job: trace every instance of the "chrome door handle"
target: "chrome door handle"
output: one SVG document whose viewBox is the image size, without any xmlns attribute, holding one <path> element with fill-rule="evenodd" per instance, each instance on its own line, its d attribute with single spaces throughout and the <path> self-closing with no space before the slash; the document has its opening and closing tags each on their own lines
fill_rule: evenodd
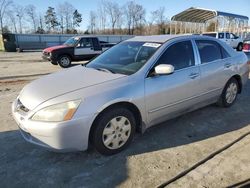
<svg viewBox="0 0 250 188">
<path fill-rule="evenodd" d="M 192 73 L 188 76 L 192 79 L 194 79 L 199 76 L 199 73 Z"/>
<path fill-rule="evenodd" d="M 223 66 L 226 68 L 230 68 L 231 67 L 231 63 L 227 63 Z"/>
</svg>

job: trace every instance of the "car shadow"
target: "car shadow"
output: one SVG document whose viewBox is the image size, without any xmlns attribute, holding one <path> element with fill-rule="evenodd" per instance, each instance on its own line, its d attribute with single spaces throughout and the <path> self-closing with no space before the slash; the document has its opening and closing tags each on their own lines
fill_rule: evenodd
<svg viewBox="0 0 250 188">
<path fill-rule="evenodd" d="M 25 142 L 18 131 L 1 132 L 0 135 L 0 162 L 0 180 L 2 187 L 80 187 L 115 187 L 121 184 L 129 178 L 129 171 L 127 166 L 128 158 L 147 153 L 156 151 L 167 150 L 174 147 L 195 143 L 204 140 L 238 130 L 250 124 L 250 117 L 249 115 L 250 103 L 245 101 L 250 101 L 250 82 L 248 82 L 246 89 L 239 97 L 237 102 L 230 108 L 220 108 L 214 105 L 209 106 L 160 124 L 149 129 L 142 135 L 137 135 L 128 149 L 114 156 L 103 156 L 97 153 L 92 149 L 85 152 L 65 153 L 56 153 L 45 150 Z"/>
</svg>

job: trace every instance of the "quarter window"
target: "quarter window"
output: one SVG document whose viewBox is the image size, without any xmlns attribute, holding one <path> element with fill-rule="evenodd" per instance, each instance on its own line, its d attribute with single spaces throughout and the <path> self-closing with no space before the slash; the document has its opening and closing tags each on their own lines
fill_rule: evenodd
<svg viewBox="0 0 250 188">
<path fill-rule="evenodd" d="M 221 48 L 219 44 L 217 42 L 208 40 L 197 40 L 196 43 L 199 51 L 201 62 L 202 64 L 207 63 L 221 59 L 222 59 Z"/>
<path fill-rule="evenodd" d="M 170 64 L 174 66 L 175 70 L 180 70 L 178 69 L 186 68 L 192 66 L 196 65 L 195 64 L 193 49 L 191 41 L 185 41 L 183 42 L 179 42 L 174 44 L 167 49 L 163 54 L 158 61 L 156 65 L 163 64 Z"/>
</svg>

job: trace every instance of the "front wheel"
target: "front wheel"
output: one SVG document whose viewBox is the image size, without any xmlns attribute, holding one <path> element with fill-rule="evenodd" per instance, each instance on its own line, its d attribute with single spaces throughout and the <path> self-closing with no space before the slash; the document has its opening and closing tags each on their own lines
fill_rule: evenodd
<svg viewBox="0 0 250 188">
<path fill-rule="evenodd" d="M 238 82 L 235 78 L 231 78 L 227 83 L 224 89 L 218 102 L 220 106 L 225 107 L 230 107 L 234 103 L 237 98 L 237 97 L 239 90 L 239 86 Z"/>
<path fill-rule="evenodd" d="M 128 109 L 124 108 L 115 108 L 105 112 L 100 116 L 95 124 L 95 128 L 92 135 L 92 141 L 95 148 L 99 153 L 106 155 L 110 155 L 115 154 L 121 151 L 127 147 L 132 140 L 135 132 L 136 121 L 132 113 Z"/>
<path fill-rule="evenodd" d="M 66 55 L 63 55 L 59 57 L 58 63 L 60 66 L 60 67 L 64 68 L 68 68 L 71 64 L 71 58 L 70 57 Z"/>
</svg>

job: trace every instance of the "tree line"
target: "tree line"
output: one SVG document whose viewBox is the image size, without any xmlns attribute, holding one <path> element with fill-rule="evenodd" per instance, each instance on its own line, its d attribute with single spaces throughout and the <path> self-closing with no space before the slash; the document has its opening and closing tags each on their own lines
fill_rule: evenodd
<svg viewBox="0 0 250 188">
<path fill-rule="evenodd" d="M 0 0 L 0 27 L 1 33 L 6 33 L 10 32 L 15 33 L 63 33 L 61 34 L 68 33 L 76 33 L 80 25 L 83 20 L 82 15 L 73 5 L 67 2 L 62 3 L 58 4 L 56 8 L 52 7 L 48 7 L 45 13 L 42 13 L 37 10 L 36 6 L 32 5 L 32 4 L 25 6 L 19 4 L 15 4 L 10 0 Z"/>
<path fill-rule="evenodd" d="M 66 1 L 62 3 L 57 4 L 56 7 L 48 7 L 44 13 L 38 11 L 36 6 L 32 5 L 32 4 L 25 6 L 13 3 L 12 0 L 0 0 L 0 27 L 1 33 L 38 33 L 42 34 L 47 33 L 78 34 L 76 33 L 93 34 L 118 34 L 139 35 L 166 34 L 173 33 L 177 34 L 183 32 L 182 27 L 183 27 L 182 23 L 174 23 L 171 28 L 170 21 L 166 16 L 166 11 L 165 7 L 160 7 L 156 10 L 149 12 L 147 12 L 143 5 L 139 4 L 134 1 L 128 1 L 121 5 L 115 1 L 107 0 L 100 0 L 96 9 L 89 11 L 89 16 L 88 21 L 82 17 L 82 13 L 70 3 Z M 195 27 L 191 24 L 185 25 L 185 30 L 196 33 L 199 32 L 199 27 Z M 87 22 L 88 28 L 84 30 L 80 29 L 81 22 Z M 209 31 L 216 22 L 212 22 L 207 27 Z"/>
</svg>

